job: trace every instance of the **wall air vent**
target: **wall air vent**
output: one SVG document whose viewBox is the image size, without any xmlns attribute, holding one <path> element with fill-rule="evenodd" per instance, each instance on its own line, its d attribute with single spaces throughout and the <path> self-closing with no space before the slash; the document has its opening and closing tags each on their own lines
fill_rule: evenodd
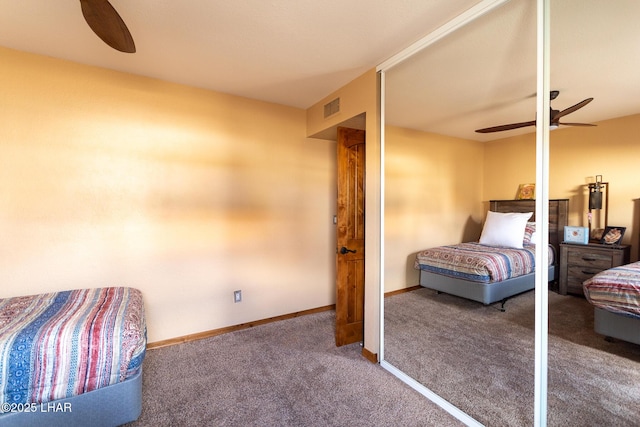
<svg viewBox="0 0 640 427">
<path fill-rule="evenodd" d="M 332 101 L 324 105 L 324 118 L 326 118 L 330 116 L 339 112 L 340 110 L 340 98 L 337 98 Z"/>
</svg>

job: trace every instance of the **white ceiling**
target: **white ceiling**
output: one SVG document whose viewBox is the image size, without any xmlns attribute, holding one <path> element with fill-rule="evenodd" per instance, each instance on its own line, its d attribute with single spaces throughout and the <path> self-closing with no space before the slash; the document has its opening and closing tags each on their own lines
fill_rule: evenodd
<svg viewBox="0 0 640 427">
<path fill-rule="evenodd" d="M 387 88 L 387 120 L 395 125 L 476 140 L 491 140 L 535 131 L 535 127 L 488 134 L 474 133 L 475 129 L 536 119 L 536 2 L 532 0 L 512 0 L 424 50 L 412 58 L 389 70 L 386 76 Z M 561 92 L 550 106 L 561 111 L 589 97 L 595 98 L 589 105 L 559 120 L 563 122 L 593 122 L 640 113 L 640 32 L 636 18 L 640 16 L 640 0 L 616 0 L 612 2 L 597 0 L 551 0 L 551 61 L 550 87 Z"/>
<path fill-rule="evenodd" d="M 86 26 L 78 0 L 0 0 L 0 46 L 59 58 L 305 109 L 356 77 L 379 64 L 479 2 L 475 0 L 241 0 L 111 0 L 130 30 L 137 46 L 136 54 L 125 54 L 109 48 Z M 513 0 L 425 50 L 417 57 L 388 71 L 388 112 L 392 124 L 471 139 L 488 140 L 534 130 L 511 131 L 485 136 L 472 131 L 477 128 L 535 119 L 535 0 Z M 640 11 L 640 0 L 552 0 L 552 88 L 562 91 L 552 106 L 561 110 L 588 97 L 596 98 L 591 104 L 566 117 L 566 121 L 592 122 L 640 112 L 640 32 L 635 27 Z"/>
<path fill-rule="evenodd" d="M 0 0 L 0 45 L 11 48 L 65 59 L 291 106 L 306 108 L 475 4 L 480 0 L 321 0 L 109 0 L 128 26 L 136 43 L 137 53 L 127 54 L 113 50 L 96 37 L 84 20 L 79 0 Z"/>
</svg>

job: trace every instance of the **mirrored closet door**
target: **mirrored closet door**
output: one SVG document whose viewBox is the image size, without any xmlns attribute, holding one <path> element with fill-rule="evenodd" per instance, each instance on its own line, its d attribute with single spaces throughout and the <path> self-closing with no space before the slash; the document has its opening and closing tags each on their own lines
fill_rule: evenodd
<svg viewBox="0 0 640 427">
<path fill-rule="evenodd" d="M 615 2 L 615 6 L 595 0 L 551 1 L 551 85 L 560 90 L 560 95 L 554 102 L 554 108 L 562 109 L 588 98 L 594 98 L 590 104 L 561 120 L 569 122 L 584 122 L 595 110 L 605 107 L 611 114 L 596 121 L 597 127 L 565 127 L 551 133 L 550 182 L 575 182 L 573 189 L 568 185 L 572 215 L 570 225 L 587 226 L 585 215 L 589 211 L 586 181 L 595 174 L 604 174 L 612 190 L 609 202 L 609 212 L 616 211 L 616 220 L 610 217 L 609 225 L 617 225 L 628 217 L 633 225 L 638 224 L 638 208 L 632 199 L 637 198 L 640 188 L 635 184 L 625 185 L 634 168 L 618 163 L 615 151 L 625 152 L 625 157 L 631 158 L 635 155 L 624 145 L 635 146 L 637 125 L 632 116 L 640 111 L 640 85 L 636 77 L 640 71 L 640 35 L 635 18 L 640 12 L 640 2 L 626 0 Z M 549 352 L 548 415 L 549 425 L 561 425 L 571 413 L 571 425 L 640 425 L 640 346 L 621 340 L 608 340 L 594 330 L 594 308 L 581 294 L 582 286 L 572 288 L 568 295 L 549 294 Z M 625 252 L 614 249 L 594 252 L 588 247 L 573 249 L 567 267 L 574 271 L 592 273 L 603 267 L 581 265 L 573 258 L 590 260 L 596 254 L 603 260 L 612 259 L 612 252 Z M 581 157 L 575 161 L 575 168 L 565 168 L 566 161 L 574 152 L 581 152 Z M 637 232 L 633 232 L 624 240 L 637 250 Z M 630 101 L 636 103 L 637 110 L 630 109 Z M 618 165 L 610 169 L 604 165 L 614 163 Z M 630 197 L 620 197 L 627 191 Z"/>
<path fill-rule="evenodd" d="M 529 128 L 510 130 L 509 134 L 477 135 L 474 129 L 535 120 L 537 104 L 536 1 L 512 0 L 484 15 L 384 71 L 384 235 L 383 283 L 386 294 L 419 284 L 418 270 L 413 267 L 418 252 L 428 248 L 479 239 L 490 199 L 515 199 L 518 184 L 531 182 L 536 172 L 537 135 Z M 477 421 L 489 425 L 534 425 L 535 343 L 536 316 L 535 291 L 508 300 L 502 313 L 499 303 L 488 306 L 421 287 L 384 298 L 383 360 L 425 387 L 432 397 L 456 406 Z M 564 296 L 553 291 L 548 293 L 548 336 L 548 382 L 541 387 L 545 421 L 550 425 L 567 425 L 568 420 L 578 425 L 635 425 L 640 398 L 635 377 L 640 370 L 640 349 L 632 344 L 609 342 L 593 332 L 593 310 L 581 296 Z M 633 19 L 640 14 L 640 2 L 621 0 L 615 7 L 595 0 L 558 0 L 551 3 L 551 37 L 550 86 L 561 93 L 550 105 L 560 110 L 590 96 L 607 103 L 607 91 L 595 93 L 596 83 L 605 78 L 611 87 L 629 85 L 628 94 L 639 102 L 636 79 L 628 74 L 629 66 L 640 54 L 633 46 L 622 53 L 615 45 L 640 46 Z M 582 149 L 580 132 L 563 130 L 549 133 L 548 181 L 552 197 L 570 198 L 570 225 L 579 225 L 578 190 L 558 186 L 568 172 L 566 144 Z M 618 132 L 614 126 L 607 135 L 612 138 Z M 579 172 L 581 177 L 602 171 Z M 634 212 L 633 225 L 638 224 L 638 212 Z"/>
<path fill-rule="evenodd" d="M 384 279 L 385 293 L 418 284 L 420 274 L 413 264 L 418 252 L 431 247 L 478 240 L 490 198 L 514 198 L 517 188 L 485 185 L 487 181 L 500 183 L 500 174 L 513 174 L 514 168 L 525 168 L 535 177 L 535 128 L 526 130 L 534 148 L 523 154 L 518 145 L 499 155 L 508 160 L 516 156 L 516 163 L 501 165 L 502 170 L 486 171 L 483 159 L 487 150 L 485 143 L 498 137 L 476 133 L 475 129 L 502 124 L 504 107 L 512 108 L 512 121 L 534 120 L 535 116 L 536 78 L 536 1 L 511 1 L 476 19 L 385 72 L 384 229 Z M 488 305 L 423 288 L 387 297 L 384 302 L 384 360 L 481 423 L 497 425 L 532 425 L 534 401 L 534 332 L 535 316 L 533 291 L 508 300 L 502 313 L 500 303 Z"/>
</svg>

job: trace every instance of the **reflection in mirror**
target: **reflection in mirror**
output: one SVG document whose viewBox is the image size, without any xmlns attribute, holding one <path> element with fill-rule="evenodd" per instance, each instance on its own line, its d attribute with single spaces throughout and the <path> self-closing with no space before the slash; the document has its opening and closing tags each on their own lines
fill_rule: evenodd
<svg viewBox="0 0 640 427">
<path fill-rule="evenodd" d="M 639 212 L 633 201 L 640 193 L 637 179 L 629 179 L 630 174 L 635 174 L 640 151 L 637 145 L 637 135 L 640 128 L 640 87 L 637 76 L 640 71 L 639 41 L 636 16 L 640 13 L 640 2 L 628 0 L 617 3 L 615 8 L 596 0 L 576 1 L 551 1 L 551 85 L 560 90 L 560 96 L 554 102 L 554 108 L 563 109 L 591 96 L 595 100 L 560 121 L 594 123 L 595 127 L 567 126 L 551 133 L 550 171 L 551 193 L 564 192 L 568 197 L 574 187 L 579 186 L 582 190 L 571 199 L 569 225 L 596 228 L 613 225 L 627 228 L 621 246 L 616 248 L 599 244 L 581 245 L 561 245 L 561 285 L 568 290 L 568 294 L 549 293 L 549 350 L 548 415 L 549 425 L 640 425 L 640 320 L 611 313 L 611 290 L 620 289 L 610 276 L 598 277 L 596 284 L 587 280 L 598 271 L 637 259 Z M 601 205 L 589 205 L 588 184 L 598 180 L 607 182 Z M 627 270 L 628 279 L 640 284 L 640 271 Z M 624 308 L 640 317 L 640 308 L 636 305 Z M 589 300 L 582 295 L 596 287 L 607 292 L 592 292 Z M 606 308 L 597 317 L 594 303 Z M 605 335 L 621 334 L 620 338 L 606 340 Z M 593 213 L 594 224 L 589 224 L 589 211 Z M 621 152 L 631 160 L 627 161 L 620 159 Z M 632 295 L 628 300 L 640 300 Z"/>
<path fill-rule="evenodd" d="M 518 165 L 508 163 L 495 170 L 487 170 L 483 161 L 489 141 L 498 137 L 476 133 L 474 129 L 535 118 L 536 66 L 536 39 L 535 2 L 520 1 L 507 3 L 427 48 L 386 72 L 385 151 L 385 293 L 410 289 L 385 298 L 384 359 L 483 424 L 530 426 L 533 422 L 534 380 L 534 292 L 530 291 L 510 299 L 501 313 L 501 299 L 489 305 L 419 286 L 419 272 L 414 265 L 418 252 L 438 246 L 479 240 L 490 199 L 514 199 L 520 182 L 535 182 L 535 150 L 522 151 L 520 147 L 496 155 L 509 161 L 511 155 L 518 153 Z M 535 146 L 535 127 L 514 133 L 528 133 Z M 524 175 L 505 179 L 517 170 Z M 497 183 L 490 187 L 485 182 Z"/>
<path fill-rule="evenodd" d="M 476 134 L 473 129 L 534 120 L 536 83 L 535 2 L 513 0 L 385 72 L 385 182 L 384 289 L 388 296 L 384 303 L 384 359 L 482 423 L 489 425 L 532 425 L 534 389 L 534 292 L 524 293 L 508 300 L 502 313 L 499 304 L 485 304 L 418 286 L 420 273 L 413 266 L 418 252 L 434 247 L 479 239 L 491 199 L 515 199 L 519 184 L 535 182 L 535 127 L 490 134 Z M 637 180 L 629 179 L 640 157 L 637 135 L 640 128 L 640 86 L 637 77 L 640 44 L 633 19 L 640 14 L 640 2 L 625 0 L 614 8 L 595 0 L 552 2 L 551 86 L 561 92 L 550 105 L 560 111 L 590 96 L 595 101 L 562 120 L 567 122 L 596 123 L 597 127 L 562 126 L 551 133 L 550 197 L 569 199 L 568 225 L 587 227 L 584 193 L 574 194 L 596 170 L 611 182 L 610 221 L 627 229 L 622 244 L 630 246 L 630 260 L 638 260 L 640 209 L 630 201 L 639 198 Z M 555 287 L 549 294 L 549 334 L 548 425 L 637 425 L 640 402 L 640 345 L 618 338 L 608 341 L 594 330 L 594 308 L 583 295 L 563 294 Z M 607 248 L 611 258 L 620 249 Z M 562 248 L 556 255 L 560 265 Z"/>
</svg>

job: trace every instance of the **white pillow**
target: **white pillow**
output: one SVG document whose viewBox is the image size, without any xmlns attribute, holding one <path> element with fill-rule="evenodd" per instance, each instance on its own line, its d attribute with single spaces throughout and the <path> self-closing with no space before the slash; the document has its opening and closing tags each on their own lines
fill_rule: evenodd
<svg viewBox="0 0 640 427">
<path fill-rule="evenodd" d="M 516 248 L 523 248 L 523 240 L 526 223 L 534 212 L 524 213 L 503 213 L 488 211 L 487 216 L 479 242 L 481 244 L 496 246 L 500 246 Z"/>
</svg>

